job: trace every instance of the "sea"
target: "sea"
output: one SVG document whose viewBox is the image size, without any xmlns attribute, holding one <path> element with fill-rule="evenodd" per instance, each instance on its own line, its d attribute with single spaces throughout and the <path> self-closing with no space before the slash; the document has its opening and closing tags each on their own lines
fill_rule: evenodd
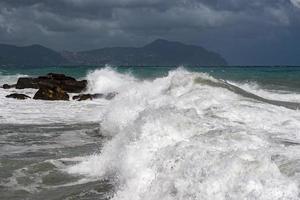
<svg viewBox="0 0 300 200">
<path fill-rule="evenodd" d="M 270 66 L 254 67 L 129 67 L 102 66 L 96 67 L 41 67 L 0 67 L 0 85 L 16 83 L 19 77 L 44 75 L 50 72 L 61 73 L 88 81 L 87 93 L 104 93 L 117 92 L 113 100 L 99 99 L 83 101 L 64 101 L 18 100 L 5 98 L 6 95 L 16 92 L 33 96 L 36 90 L 0 89 L 0 200 L 35 200 L 99 200 L 104 199 L 125 200 L 300 200 L 300 67 L 274 67 Z"/>
</svg>

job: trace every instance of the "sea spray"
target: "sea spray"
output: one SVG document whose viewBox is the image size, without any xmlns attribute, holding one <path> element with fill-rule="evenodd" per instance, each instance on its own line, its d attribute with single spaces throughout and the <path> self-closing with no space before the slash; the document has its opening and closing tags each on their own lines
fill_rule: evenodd
<svg viewBox="0 0 300 200">
<path fill-rule="evenodd" d="M 2 86 L 4 84 L 15 84 L 17 82 L 18 78 L 23 77 L 27 77 L 28 75 L 19 74 L 11 75 L 3 75 L 0 70 L 0 86 Z"/>
<path fill-rule="evenodd" d="M 102 92 L 110 90 L 119 92 L 118 96 L 107 105 L 104 109 L 100 125 L 102 134 L 113 138 L 105 144 L 100 154 L 88 157 L 83 161 L 69 168 L 69 174 L 79 174 L 100 179 L 114 177 L 116 192 L 113 199 L 126 199 L 130 200 L 147 199 L 265 199 L 299 199 L 298 179 L 280 170 L 282 165 L 289 163 L 295 163 L 300 157 L 300 149 L 283 145 L 280 141 L 286 140 L 299 141 L 300 119 L 299 111 L 269 104 L 244 97 L 222 87 L 217 87 L 206 84 L 205 80 L 218 83 L 218 80 L 211 77 L 206 74 L 189 72 L 183 69 L 178 69 L 170 72 L 168 76 L 151 80 L 137 80 L 129 75 L 122 75 L 107 68 L 93 73 L 88 76 L 92 85 L 91 91 Z M 200 83 L 195 80 L 200 79 L 204 80 Z"/>
<path fill-rule="evenodd" d="M 114 91 L 119 90 L 125 85 L 132 83 L 136 80 L 134 77 L 129 76 L 125 74 L 121 74 L 115 71 L 109 67 L 106 67 L 106 68 L 98 70 L 93 71 L 89 73 L 88 73 L 87 77 L 88 81 L 88 90 L 89 92 L 98 93 L 108 93 Z"/>
</svg>

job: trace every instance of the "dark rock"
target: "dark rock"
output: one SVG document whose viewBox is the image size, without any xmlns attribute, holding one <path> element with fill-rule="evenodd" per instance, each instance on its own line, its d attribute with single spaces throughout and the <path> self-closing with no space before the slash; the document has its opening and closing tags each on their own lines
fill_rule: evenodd
<svg viewBox="0 0 300 200">
<path fill-rule="evenodd" d="M 118 93 L 117 92 L 114 92 L 106 94 L 105 99 L 110 100 L 114 98 Z"/>
<path fill-rule="evenodd" d="M 19 89 L 32 88 L 36 89 L 43 88 L 50 88 L 59 87 L 63 90 L 67 92 L 74 93 L 79 93 L 83 91 L 87 88 L 87 82 L 86 80 L 78 81 L 74 78 L 73 77 L 65 76 L 64 74 L 60 74 L 50 73 L 45 76 L 41 76 L 37 78 L 26 78 L 28 77 L 19 78 L 15 88 Z"/>
<path fill-rule="evenodd" d="M 81 81 L 77 81 L 76 79 L 72 77 L 66 76 L 64 74 L 60 74 L 50 73 L 46 75 L 48 76 L 42 76 L 38 77 L 38 83 L 40 88 L 48 87 L 47 86 L 47 85 L 53 88 L 53 86 L 59 87 L 63 90 L 67 92 L 74 93 L 79 93 L 86 89 L 87 85 L 87 81 L 85 80 Z"/>
<path fill-rule="evenodd" d="M 72 77 L 67 76 L 63 74 L 49 73 L 47 75 L 48 78 L 56 80 L 63 81 L 69 80 L 72 81 L 76 81 L 76 79 Z"/>
<path fill-rule="evenodd" d="M 40 76 L 36 79 L 41 80 L 49 79 L 49 77 L 47 76 Z"/>
<path fill-rule="evenodd" d="M 69 99 L 69 95 L 63 90 L 59 87 L 53 86 L 55 87 L 48 87 L 50 88 L 44 87 L 39 89 L 34 96 L 33 99 L 46 100 L 63 100 L 68 101 Z"/>
<path fill-rule="evenodd" d="M 104 98 L 108 100 L 110 100 L 115 97 L 117 93 L 113 92 L 114 93 L 109 93 L 105 95 L 105 94 L 98 93 L 94 94 L 82 94 L 74 96 L 73 95 L 73 100 L 83 101 L 84 100 L 90 100 L 95 99 Z"/>
<path fill-rule="evenodd" d="M 91 100 L 94 99 L 94 95 L 92 94 L 81 94 L 79 95 L 73 96 L 73 100 L 83 101 L 84 100 L 89 100 L 87 99 Z"/>
<path fill-rule="evenodd" d="M 87 88 L 87 81 L 85 80 L 79 81 L 65 80 L 60 83 L 60 87 L 64 90 L 71 93 L 79 93 L 83 91 Z"/>
<path fill-rule="evenodd" d="M 105 95 L 101 93 L 97 93 L 92 95 L 94 99 L 96 99 L 103 98 Z"/>
<path fill-rule="evenodd" d="M 6 98 L 13 98 L 17 99 L 22 100 L 30 98 L 32 98 L 24 94 L 12 93 L 14 94 L 7 95 Z"/>
<path fill-rule="evenodd" d="M 16 84 L 11 85 L 7 84 L 3 84 L 2 88 L 5 89 L 9 89 L 17 87 L 16 86 Z"/>
<path fill-rule="evenodd" d="M 60 86 L 60 82 L 55 80 L 47 79 L 43 80 L 39 80 L 38 85 L 40 89 L 55 89 L 55 88 Z"/>
<path fill-rule="evenodd" d="M 21 77 L 23 78 L 19 78 L 16 85 L 16 89 L 21 89 L 30 88 L 37 89 L 39 88 L 38 84 L 38 80 L 35 78 L 25 77 Z"/>
</svg>

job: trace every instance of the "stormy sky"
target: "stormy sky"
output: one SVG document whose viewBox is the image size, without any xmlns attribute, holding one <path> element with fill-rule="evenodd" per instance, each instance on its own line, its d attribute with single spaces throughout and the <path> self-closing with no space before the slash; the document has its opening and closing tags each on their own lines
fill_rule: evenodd
<svg viewBox="0 0 300 200">
<path fill-rule="evenodd" d="M 76 51 L 111 46 L 141 46 L 155 39 L 160 38 L 184 42 L 190 44 L 200 45 L 220 53 L 233 65 L 300 65 L 300 0 L 0 0 L 0 43 L 20 45 L 41 44 L 56 50 L 69 50 Z"/>
</svg>

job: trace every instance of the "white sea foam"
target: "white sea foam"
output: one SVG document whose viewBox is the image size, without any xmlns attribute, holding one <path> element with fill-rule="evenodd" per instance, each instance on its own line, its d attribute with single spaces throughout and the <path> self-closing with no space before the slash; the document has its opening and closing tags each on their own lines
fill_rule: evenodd
<svg viewBox="0 0 300 200">
<path fill-rule="evenodd" d="M 29 99 L 21 101 L 20 100 L 10 99 L 5 98 L 5 96 L 14 92 L 17 92 L 29 95 L 33 98 L 35 90 L 17 90 L 13 89 L 9 90 L 4 90 L 0 88 L 0 105 L 1 109 L 0 116 L 0 123 L 25 124 L 37 124 L 60 123 L 95 122 L 99 122 L 101 118 L 101 111 L 106 102 L 105 100 L 85 101 L 86 102 L 71 101 L 67 102 L 59 101 L 52 102 L 48 101 L 44 101 Z"/>
<path fill-rule="evenodd" d="M 5 75 L 1 74 L 1 71 L 0 74 L 0 86 L 2 86 L 4 84 L 15 84 L 17 82 L 18 78 L 22 77 L 26 77 L 28 76 L 23 74 L 9 75 Z"/>
<path fill-rule="evenodd" d="M 223 88 L 207 83 L 211 81 L 218 83 L 216 79 L 201 73 L 191 73 L 181 69 L 170 72 L 168 76 L 150 81 L 139 81 L 128 75 L 121 75 L 109 69 L 104 69 L 88 75 L 92 86 L 91 91 L 103 92 L 111 90 L 120 92 L 118 96 L 102 109 L 101 130 L 102 134 L 113 137 L 104 147 L 101 154 L 87 157 L 82 161 L 68 169 L 69 173 L 81 174 L 93 178 L 104 178 L 108 176 L 114 176 L 116 180 L 116 193 L 113 199 L 134 200 L 143 199 L 192 199 L 237 199 L 258 199 L 265 200 L 286 199 L 295 200 L 299 198 L 300 147 L 296 144 L 300 142 L 300 112 L 246 98 Z"/>
</svg>

